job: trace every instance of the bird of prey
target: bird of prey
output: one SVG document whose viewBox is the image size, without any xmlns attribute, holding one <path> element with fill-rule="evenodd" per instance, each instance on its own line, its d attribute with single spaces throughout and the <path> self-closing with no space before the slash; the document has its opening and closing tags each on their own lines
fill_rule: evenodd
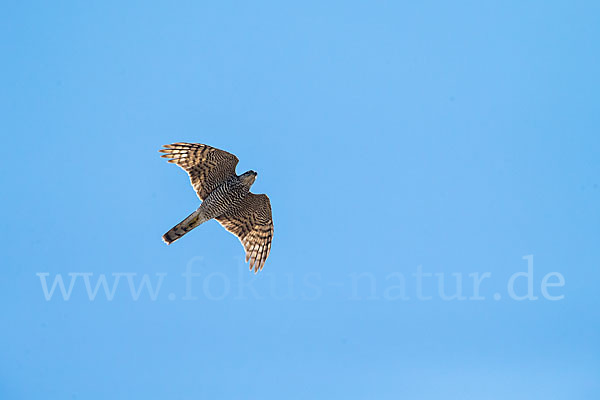
<svg viewBox="0 0 600 400">
<path fill-rule="evenodd" d="M 235 171 L 238 159 L 235 155 L 204 144 L 188 143 L 176 143 L 164 146 L 159 152 L 165 153 L 161 157 L 167 158 L 168 162 L 176 164 L 188 173 L 191 183 L 202 203 L 195 211 L 161 237 L 169 245 L 202 223 L 214 218 L 226 229 L 238 237 L 244 247 L 246 255 L 246 262 L 250 261 L 249 266 L 256 273 L 261 270 L 270 252 L 274 229 L 270 201 L 266 194 L 252 194 L 249 189 L 255 181 L 257 173 L 251 170 L 238 176 Z"/>
</svg>

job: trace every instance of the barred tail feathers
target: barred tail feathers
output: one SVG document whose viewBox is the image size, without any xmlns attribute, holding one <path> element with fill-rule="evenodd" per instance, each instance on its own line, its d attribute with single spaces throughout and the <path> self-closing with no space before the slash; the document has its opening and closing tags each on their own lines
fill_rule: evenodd
<svg viewBox="0 0 600 400">
<path fill-rule="evenodd" d="M 186 218 L 167 232 L 161 237 L 166 244 L 170 244 L 177 240 L 193 229 L 201 224 L 206 221 L 206 220 L 200 211 L 198 209 L 192 213 Z"/>
</svg>

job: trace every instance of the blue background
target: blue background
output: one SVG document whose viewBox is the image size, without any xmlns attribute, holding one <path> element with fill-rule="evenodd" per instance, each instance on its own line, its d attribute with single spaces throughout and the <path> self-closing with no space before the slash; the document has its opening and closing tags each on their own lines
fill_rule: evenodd
<svg viewBox="0 0 600 400">
<path fill-rule="evenodd" d="M 507 399 L 600 399 L 599 283 L 600 117 L 600 6 L 594 1 L 320 2 L 4 2 L 0 14 L 0 123 L 3 146 L 2 161 L 0 395 L 2 399 L 210 398 Z M 239 156 L 238 173 L 252 168 L 260 173 L 252 191 L 271 196 L 276 235 L 266 268 L 256 276 L 247 271 L 240 242 L 212 220 L 169 247 L 159 237 L 199 205 L 184 172 L 159 158 L 160 145 L 178 141 L 200 142 L 227 150 Z M 80 277 L 68 301 L 56 294 L 46 302 L 37 273 L 61 274 L 67 282 L 70 271 L 105 275 L 117 272 L 166 275 L 155 302 L 144 292 L 134 302 L 123 278 L 112 302 L 101 292 L 90 302 Z M 480 288 L 485 300 L 442 300 L 433 285 L 423 287 L 432 300 L 417 300 L 412 275 L 420 264 L 425 272 L 445 273 L 451 294 L 451 273 L 464 274 L 463 291 L 470 296 L 469 272 L 492 273 Z M 513 273 L 526 270 L 525 255 L 534 255 L 534 290 L 538 300 L 515 301 L 507 296 L 507 281 Z M 554 270 L 564 276 L 566 285 L 549 291 L 565 298 L 554 302 L 540 296 L 541 277 Z M 406 301 L 389 297 L 390 274 L 401 272 L 406 278 Z M 201 275 L 193 280 L 194 301 L 186 300 L 183 274 L 188 264 Z M 517 293 L 525 293 L 524 280 L 518 281 Z"/>
</svg>

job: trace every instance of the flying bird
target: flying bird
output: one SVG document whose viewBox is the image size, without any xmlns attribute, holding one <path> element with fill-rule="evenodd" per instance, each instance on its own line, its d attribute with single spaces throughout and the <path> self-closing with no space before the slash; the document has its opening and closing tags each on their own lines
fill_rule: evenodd
<svg viewBox="0 0 600 400">
<path fill-rule="evenodd" d="M 164 243 L 171 244 L 196 227 L 211 219 L 216 219 L 224 228 L 238 237 L 245 249 L 246 261 L 255 273 L 262 269 L 269 254 L 274 230 L 270 202 L 267 195 L 250 193 L 250 189 L 258 174 L 251 170 L 238 176 L 235 170 L 239 160 L 235 155 L 204 144 L 190 143 L 175 143 L 168 145 L 164 145 L 160 152 L 165 153 L 161 157 L 167 158 L 169 163 L 176 164 L 188 173 L 192 185 L 201 201 L 200 207 L 162 236 Z"/>
</svg>

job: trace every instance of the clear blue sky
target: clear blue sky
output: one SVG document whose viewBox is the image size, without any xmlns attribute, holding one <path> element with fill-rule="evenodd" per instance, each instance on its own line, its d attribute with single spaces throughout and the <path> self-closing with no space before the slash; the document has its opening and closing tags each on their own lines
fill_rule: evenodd
<svg viewBox="0 0 600 400">
<path fill-rule="evenodd" d="M 0 125 L 3 137 L 0 307 L 0 398 L 5 399 L 244 399 L 346 398 L 351 399 L 600 399 L 600 251 L 600 18 L 600 6 L 595 1 L 321 2 L 6 2 L 0 7 Z M 201 142 L 233 152 L 239 157 L 238 173 L 251 169 L 259 172 L 253 191 L 271 196 L 276 236 L 265 269 L 256 276 L 247 271 L 240 242 L 212 220 L 169 247 L 160 236 L 199 205 L 185 173 L 159 157 L 160 145 L 178 141 Z M 111 301 L 101 287 L 92 301 L 86 289 L 86 278 L 92 290 L 102 275 L 110 286 L 119 278 Z M 65 300 L 58 285 L 52 295 L 43 291 L 59 276 L 72 290 Z M 440 279 L 451 296 L 460 277 L 463 299 L 449 300 L 439 294 Z M 135 301 L 128 284 L 138 288 L 145 274 L 155 290 L 154 300 L 144 286 Z M 472 275 L 483 279 L 475 297 Z M 199 276 L 183 278 L 186 269 Z"/>
</svg>

